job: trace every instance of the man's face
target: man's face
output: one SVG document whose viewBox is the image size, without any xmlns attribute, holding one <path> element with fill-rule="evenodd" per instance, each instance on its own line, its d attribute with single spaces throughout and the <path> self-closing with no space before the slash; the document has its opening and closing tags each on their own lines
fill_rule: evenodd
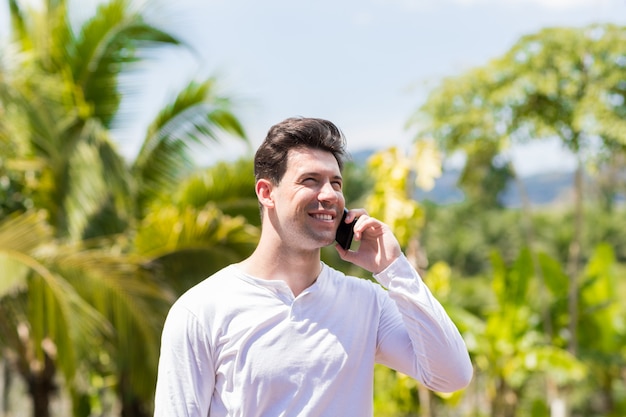
<svg viewBox="0 0 626 417">
<path fill-rule="evenodd" d="M 334 243 L 335 233 L 340 221 L 345 202 L 342 190 L 343 182 L 337 161 L 331 153 L 315 149 L 302 148 L 289 150 L 287 168 L 279 185 L 275 186 L 272 192 L 274 198 L 277 223 L 275 225 L 284 243 L 306 249 L 319 248 Z"/>
</svg>

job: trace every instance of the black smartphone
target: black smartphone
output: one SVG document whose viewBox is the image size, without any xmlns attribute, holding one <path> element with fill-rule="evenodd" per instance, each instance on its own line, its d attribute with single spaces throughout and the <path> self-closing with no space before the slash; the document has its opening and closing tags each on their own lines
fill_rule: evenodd
<svg viewBox="0 0 626 417">
<path fill-rule="evenodd" d="M 336 233 L 336 240 L 339 245 L 344 249 L 348 250 L 350 248 L 352 241 L 354 232 L 353 229 L 355 223 L 357 219 L 356 218 L 350 223 L 346 223 L 345 220 L 348 211 L 345 207 L 342 218 Z"/>
</svg>

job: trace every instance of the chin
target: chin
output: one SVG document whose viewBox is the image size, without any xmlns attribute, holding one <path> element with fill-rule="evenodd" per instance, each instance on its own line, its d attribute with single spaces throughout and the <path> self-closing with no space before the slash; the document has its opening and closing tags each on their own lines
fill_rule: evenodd
<svg viewBox="0 0 626 417">
<path fill-rule="evenodd" d="M 335 242 L 334 237 L 332 238 L 325 238 L 321 237 L 314 240 L 315 243 L 313 244 L 318 248 L 320 248 L 329 246 Z"/>
<path fill-rule="evenodd" d="M 329 233 L 320 233 L 319 231 L 315 232 L 309 231 L 311 232 L 303 234 L 303 236 L 308 236 L 301 242 L 307 241 L 313 245 L 318 248 L 329 246 L 335 242 L 335 232 Z"/>
</svg>

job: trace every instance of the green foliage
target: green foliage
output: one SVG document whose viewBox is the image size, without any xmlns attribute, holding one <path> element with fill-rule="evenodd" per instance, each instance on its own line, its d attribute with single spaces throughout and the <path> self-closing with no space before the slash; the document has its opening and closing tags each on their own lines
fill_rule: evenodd
<svg viewBox="0 0 626 417">
<path fill-rule="evenodd" d="M 85 248 L 61 247 L 49 261 L 56 265 L 71 286 L 80 296 L 97 310 L 106 320 L 99 322 L 109 324 L 112 330 L 106 343 L 108 348 L 107 354 L 112 358 L 109 372 L 122 372 L 133 369 L 128 377 L 136 395 L 151 396 L 157 372 L 154 366 L 158 358 L 158 345 L 152 343 L 160 337 L 161 319 L 173 299 L 159 287 L 157 282 L 143 275 L 140 266 L 146 261 L 135 255 L 124 256 L 117 253 L 96 248 Z M 99 350 L 96 355 L 84 353 L 83 357 L 93 360 L 99 360 Z M 135 349 L 137 343 L 142 344 L 142 349 Z M 146 312 L 153 312 L 150 316 L 146 317 Z"/>
<path fill-rule="evenodd" d="M 178 296 L 196 283 L 229 264 L 238 262 L 252 253 L 259 237 L 259 229 L 247 223 L 243 217 L 232 217 L 225 215 L 209 202 L 205 207 L 198 209 L 189 206 L 182 208 L 171 206 L 155 206 L 151 213 L 144 218 L 138 229 L 134 244 L 137 252 L 151 259 L 150 267 L 163 282 L 172 287 Z"/>
<path fill-rule="evenodd" d="M 489 252 L 494 249 L 499 250 L 506 261 L 511 261 L 529 240 L 525 228 L 524 213 L 518 209 L 486 209 L 467 202 L 459 204 L 440 206 L 425 203 L 426 215 L 425 224 L 421 237 L 422 243 L 427 250 L 430 263 L 444 261 L 450 264 L 454 271 L 462 276 L 471 277 L 487 273 L 490 269 Z M 528 221 L 534 233 L 534 250 L 545 253 L 554 259 L 557 264 L 562 265 L 567 261 L 569 244 L 574 237 L 574 216 L 573 209 L 569 207 L 544 207 L 533 210 Z M 623 208 L 607 211 L 589 204 L 583 226 L 585 233 L 582 240 L 582 260 L 590 259 L 594 247 L 604 242 L 608 244 L 614 249 L 616 258 L 620 263 L 626 260 L 626 220 Z"/>
<path fill-rule="evenodd" d="M 234 162 L 219 162 L 209 168 L 198 170 L 191 174 L 180 184 L 172 195 L 164 195 L 163 200 L 172 202 L 180 207 L 190 206 L 199 209 L 203 208 L 207 203 L 211 203 L 223 213 L 231 217 L 243 216 L 248 223 L 260 227 L 260 212 L 258 200 L 255 191 L 255 183 L 253 161 L 249 159 L 241 159 Z"/>
<path fill-rule="evenodd" d="M 446 152 L 464 151 L 468 160 L 461 177 L 461 185 L 475 201 L 494 201 L 494 197 L 504 190 L 506 179 L 515 171 L 505 168 L 511 163 L 505 151 L 513 144 L 556 137 L 573 152 L 598 165 L 615 151 L 623 153 L 626 148 L 626 83 L 626 64 L 623 54 L 626 44 L 625 27 L 606 25 L 590 25 L 584 28 L 548 28 L 522 38 L 503 56 L 461 75 L 445 79 L 430 95 L 410 123 L 419 127 L 419 135 L 434 137 Z M 494 188 L 483 188 L 488 183 Z"/>
<path fill-rule="evenodd" d="M 68 27 L 64 27 L 66 44 L 58 43 L 54 45 L 64 52 L 59 57 L 58 68 L 70 65 L 73 82 L 84 95 L 84 100 L 89 104 L 91 116 L 99 120 L 106 128 L 110 128 L 112 120 L 117 114 L 122 96 L 119 86 L 119 74 L 131 63 L 139 61 L 139 49 L 153 48 L 159 45 L 178 45 L 182 42 L 145 21 L 140 10 L 133 10 L 131 0 L 113 0 L 101 4 L 93 17 L 83 24 L 75 42 L 70 42 L 74 36 Z M 65 18 L 65 14 L 60 9 L 58 17 Z"/>
<path fill-rule="evenodd" d="M 433 269 L 447 259 L 454 274 L 465 278 L 456 280 L 451 295 L 455 301 L 446 305 L 462 332 L 477 368 L 474 386 L 485 386 L 484 392 L 492 393 L 495 402 L 495 381 L 503 381 L 499 389 L 510 390 L 519 401 L 515 407 L 517 415 L 525 415 L 530 408 L 547 408 L 545 378 L 570 391 L 569 406 L 584 415 L 620 415 L 624 396 L 619 389 L 619 371 L 624 368 L 623 334 L 625 313 L 620 303 L 615 304 L 616 297 L 626 294 L 624 287 L 615 281 L 617 251 L 621 251 L 626 235 L 620 225 L 624 222 L 623 209 L 604 211 L 599 207 L 588 206 L 583 247 L 597 249 L 581 253 L 587 265 L 580 282 L 579 353 L 575 358 L 579 365 L 572 365 L 574 357 L 565 350 L 570 340 L 568 298 L 571 281 L 564 268 L 567 257 L 567 246 L 573 237 L 573 217 L 571 208 L 544 207 L 532 214 L 530 221 L 535 232 L 535 253 L 524 248 L 525 235 L 519 210 L 481 210 L 467 203 L 453 206 L 427 206 L 427 222 L 422 237 Z M 492 274 L 493 297 L 486 293 L 483 275 Z M 503 252 L 490 261 L 487 255 L 493 251 Z M 460 315 L 450 304 L 465 308 Z M 506 409 L 507 404 L 494 404 L 493 408 Z M 501 392 L 500 398 L 514 398 Z M 437 288 L 427 275 L 427 283 Z M 475 319 L 486 320 L 483 326 Z M 578 382 L 571 386 L 573 376 Z"/>
<path fill-rule="evenodd" d="M 359 164 L 352 161 L 347 161 L 344 166 L 343 174 L 344 184 L 343 192 L 347 207 L 363 207 L 365 204 L 365 199 L 371 191 L 374 185 L 374 179 L 366 164 Z"/>
<path fill-rule="evenodd" d="M 138 69 L 134 64 L 149 55 L 144 52 L 163 46 L 181 46 L 180 41 L 147 21 L 135 2 L 121 0 L 99 3 L 97 13 L 86 21 L 70 22 L 69 3 L 64 1 L 44 2 L 37 8 L 22 9 L 20 2 L 10 2 L 12 46 L 0 59 L 0 146 L 3 156 L 0 168 L 0 195 L 6 194 L 0 219 L 10 212 L 20 212 L 31 207 L 47 212 L 46 235 L 33 234 L 45 252 L 33 254 L 34 248 L 16 247 L 3 253 L 0 267 L 3 281 L 0 303 L 11 309 L 8 334 L 16 336 L 3 344 L 29 384 L 40 380 L 47 391 L 38 396 L 30 386 L 34 402 L 51 395 L 56 369 L 63 371 L 67 385 L 83 415 L 89 414 L 89 403 L 97 404 L 90 389 L 81 389 L 81 384 L 96 374 L 110 379 L 126 414 L 148 413 L 152 401 L 161 323 L 172 297 L 172 288 L 159 279 L 157 264 L 163 265 L 162 259 L 150 263 L 136 253 L 132 238 L 148 207 L 167 193 L 171 193 L 192 168 L 190 144 L 221 140 L 223 132 L 245 141 L 245 131 L 231 111 L 232 102 L 218 94 L 215 79 L 191 82 L 176 95 L 175 101 L 160 112 L 150 126 L 137 159 L 129 164 L 119 153 L 110 133 L 113 122 L 132 119 L 121 113 L 120 101 L 131 98 L 134 90 L 121 87 L 120 78 Z M 254 232 L 237 223 L 242 232 L 225 233 L 238 256 L 247 251 Z M 21 240 L 19 224 L 12 221 L 7 235 L 14 241 Z M 180 223 L 169 218 L 170 232 Z M 176 248 L 169 246 L 169 256 L 177 257 Z M 27 355 L 30 350 L 38 354 L 33 359 Z"/>
<path fill-rule="evenodd" d="M 368 161 L 368 171 L 373 178 L 373 188 L 365 201 L 370 215 L 380 218 L 392 228 L 401 245 L 407 249 L 408 256 L 416 263 L 419 255 L 415 249 L 417 238 L 423 225 L 423 209 L 416 201 L 412 200 L 413 188 L 410 179 L 414 179 L 414 185 L 426 188 L 434 186 L 434 179 L 441 174 L 441 161 L 437 152 L 429 141 L 416 142 L 412 155 L 408 156 L 395 147 L 374 154 Z M 375 372 L 374 410 L 376 415 L 391 416 L 411 416 L 431 406 L 431 394 L 415 380 L 393 370 L 377 366 Z M 433 266 L 429 272 L 429 285 L 445 305 L 450 293 L 450 270 L 443 262 Z M 449 305 L 452 319 L 464 318 L 467 325 L 472 324 L 472 315 L 458 306 Z M 461 397 L 460 393 L 445 396 L 450 404 Z"/>
<path fill-rule="evenodd" d="M 147 22 L 132 2 L 117 0 L 101 4 L 96 15 L 72 28 L 66 1 L 45 2 L 46 7 L 25 11 L 16 1 L 9 1 L 15 54 L 8 49 L 0 59 L 0 348 L 28 382 L 55 374 L 50 362 L 59 370 L 73 398 L 75 415 L 104 414 L 113 394 L 128 414 L 148 416 L 153 393 L 160 327 L 169 305 L 180 293 L 223 266 L 241 260 L 253 250 L 259 235 L 259 216 L 250 159 L 197 170 L 192 162 L 190 146 L 220 139 L 224 133 L 245 141 L 245 131 L 231 111 L 233 102 L 219 95 L 215 78 L 190 82 L 153 118 L 136 159 L 127 163 L 119 154 L 109 132 L 114 120 L 132 120 L 131 114 L 120 114 L 120 102 L 130 94 L 118 82 L 148 50 L 160 45 L 181 46 L 181 41 Z M 362 206 L 391 225 L 414 262 L 418 237 L 430 260 L 424 279 L 461 330 L 477 369 L 474 387 L 446 398 L 424 393 L 417 382 L 384 367 L 376 367 L 375 404 L 376 416 L 409 416 L 424 412 L 427 398 L 437 416 L 454 415 L 474 405 L 474 415 L 548 415 L 548 388 L 570 392 L 569 405 L 577 415 L 625 415 L 626 403 L 623 375 L 626 364 L 626 312 L 621 301 L 626 292 L 623 279 L 626 244 L 624 209 L 607 203 L 602 209 L 587 201 L 581 257 L 586 266 L 578 283 L 578 353 L 568 352 L 570 314 L 568 297 L 573 279 L 565 270 L 570 245 L 576 236 L 574 212 L 569 208 L 539 210 L 528 217 L 535 235 L 531 241 L 521 211 L 501 209 L 497 197 L 515 171 L 505 153 L 511 144 L 557 136 L 574 152 L 580 152 L 600 175 L 609 163 L 618 165 L 626 143 L 624 27 L 596 25 L 580 29 L 549 29 L 524 37 L 504 56 L 463 75 L 445 80 L 432 94 L 414 121 L 427 120 L 409 154 L 394 147 L 375 154 L 366 165 L 347 164 L 344 173 L 346 202 L 351 207 Z M 469 202 L 448 207 L 424 206 L 411 199 L 415 186 L 428 188 L 441 171 L 441 158 L 426 137 L 432 137 L 445 152 L 464 150 L 468 160 L 460 182 Z M 323 249 L 323 259 L 330 264 L 360 276 L 365 274 L 340 261 L 332 248 Z M 619 189 L 615 180 L 606 189 Z"/>
<path fill-rule="evenodd" d="M 489 253 L 494 249 L 500 250 L 504 258 L 509 261 L 515 257 L 523 244 L 523 236 L 521 227 L 521 213 L 514 210 L 484 209 L 480 206 L 466 203 L 462 204 L 445 206 L 426 205 L 426 220 L 421 240 L 428 253 L 431 264 L 441 261 L 447 262 L 460 276 L 471 277 L 486 273 L 490 268 Z"/>
<path fill-rule="evenodd" d="M 516 260 L 510 264 L 505 262 L 497 252 L 492 253 L 493 273 L 492 288 L 495 296 L 496 304 L 485 309 L 481 315 L 485 317 L 485 328 L 474 329 L 478 343 L 472 352 L 477 368 L 487 376 L 488 396 L 492 410 L 497 410 L 494 415 L 515 415 L 520 405 L 518 400 L 530 401 L 528 388 L 537 377 L 544 376 L 560 384 L 583 380 L 588 368 L 575 357 L 564 349 L 551 344 L 542 333 L 541 319 L 545 297 L 537 296 L 543 289 L 535 274 L 534 262 L 529 249 L 522 249 Z M 567 295 L 567 286 L 559 289 L 562 295 Z"/>
<path fill-rule="evenodd" d="M 161 111 L 149 127 L 141 148 L 132 166 L 133 177 L 137 179 L 139 216 L 143 214 L 148 203 L 161 195 L 173 192 L 177 187 L 180 181 L 192 171 L 193 167 L 189 145 L 209 140 L 218 141 L 220 132 L 227 132 L 241 138 L 246 137 L 243 128 L 238 121 L 229 111 L 231 105 L 230 100 L 217 96 L 215 90 L 215 79 L 210 79 L 202 83 L 191 82 L 178 95 L 173 103 Z"/>
<path fill-rule="evenodd" d="M 51 244 L 51 230 L 45 219 L 44 212 L 29 213 L 11 217 L 0 224 L 0 267 L 4 272 L 2 293 L 0 293 L 0 309 L 4 312 L 2 316 L 12 319 L 3 326 L 8 326 L 5 336 L 0 339 L 0 347 L 15 352 L 23 352 L 20 362 L 20 370 L 24 377 L 28 377 L 30 370 L 44 367 L 44 356 L 58 360 L 58 364 L 68 382 L 73 380 L 81 353 L 86 353 L 89 343 L 105 334 L 106 326 L 100 315 L 80 294 L 58 267 L 56 263 L 49 261 L 59 246 L 43 246 Z"/>
<path fill-rule="evenodd" d="M 21 212 L 26 211 L 27 207 L 33 203 L 28 197 L 28 189 L 24 186 L 24 182 L 18 174 L 14 172 L 3 172 L 4 170 L 0 166 L 0 220 L 1 220 L 10 214 L 17 211 Z"/>
<path fill-rule="evenodd" d="M 441 163 L 436 152 L 428 142 L 416 142 L 412 155 L 407 155 L 401 150 L 395 147 L 378 152 L 371 156 L 368 161 L 367 166 L 374 183 L 365 203 L 370 215 L 380 219 L 391 227 L 402 247 L 407 247 L 410 240 L 416 237 L 423 226 L 424 215 L 422 207 L 411 198 L 413 189 L 413 185 L 410 180 L 414 179 L 415 184 L 431 184 L 433 177 L 440 175 Z M 431 150 L 430 154 L 424 150 Z"/>
<path fill-rule="evenodd" d="M 375 372 L 374 414 L 377 416 L 388 417 L 402 417 L 417 416 L 419 411 L 419 403 L 417 391 L 417 382 L 413 379 L 405 375 L 396 372 L 380 365 L 376 365 Z"/>
<path fill-rule="evenodd" d="M 626 356 L 623 347 L 626 340 L 626 309 L 621 301 L 625 287 L 618 285 L 613 248 L 609 245 L 603 244 L 597 247 L 586 266 L 580 292 L 581 306 L 579 336 L 578 340 L 581 358 L 588 363 L 591 371 L 587 386 L 580 388 L 582 398 L 594 398 L 596 401 L 580 401 L 580 407 L 585 414 L 619 415 L 625 413 L 623 394 L 616 389 L 619 385 L 620 374 L 626 367 Z"/>
<path fill-rule="evenodd" d="M 480 208 L 488 209 L 502 207 L 500 195 L 506 188 L 510 181 L 514 176 L 513 168 L 510 162 L 506 161 L 504 163 L 500 162 L 494 149 L 481 150 L 477 152 L 473 152 L 469 154 L 464 168 L 458 181 L 458 186 L 463 192 L 467 200 L 472 202 Z"/>
</svg>

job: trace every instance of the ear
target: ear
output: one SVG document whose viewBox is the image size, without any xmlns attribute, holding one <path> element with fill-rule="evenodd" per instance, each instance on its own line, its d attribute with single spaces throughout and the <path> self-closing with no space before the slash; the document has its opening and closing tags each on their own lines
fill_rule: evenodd
<svg viewBox="0 0 626 417">
<path fill-rule="evenodd" d="M 255 189 L 256 193 L 259 201 L 262 206 L 267 207 L 274 207 L 274 203 L 272 195 L 273 184 L 269 180 L 265 179 L 260 179 L 256 182 Z"/>
</svg>

